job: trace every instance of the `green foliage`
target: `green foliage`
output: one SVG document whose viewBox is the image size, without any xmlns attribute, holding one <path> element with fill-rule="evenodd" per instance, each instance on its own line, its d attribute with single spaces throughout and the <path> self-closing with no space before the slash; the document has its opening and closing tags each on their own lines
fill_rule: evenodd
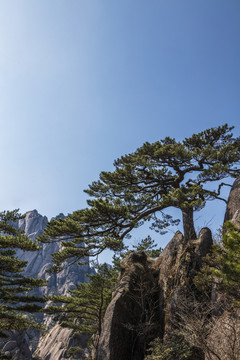
<svg viewBox="0 0 240 360">
<path fill-rule="evenodd" d="M 69 350 L 68 348 L 67 355 L 67 356 L 78 355 L 82 355 L 83 351 L 83 349 L 81 347 L 77 346 L 73 347 L 72 346 Z"/>
<path fill-rule="evenodd" d="M 156 248 L 158 245 L 152 240 L 150 236 L 147 236 L 147 237 L 141 240 L 137 245 L 133 245 L 133 249 L 136 251 L 143 251 L 145 252 L 147 256 L 152 257 L 154 258 L 159 256 L 163 249 L 160 247 L 156 249 Z"/>
<path fill-rule="evenodd" d="M 218 290 L 226 294 L 234 301 L 235 305 L 240 305 L 240 230 L 239 226 L 233 224 L 233 223 L 229 221 L 224 225 L 224 229 L 221 242 L 213 246 L 212 253 L 205 258 L 205 263 L 199 275 L 194 279 L 197 286 L 207 291 L 212 285 L 214 283 Z"/>
<path fill-rule="evenodd" d="M 232 128 L 226 124 L 215 128 L 211 128 L 185 139 L 181 142 L 169 137 L 151 144 L 147 142 L 133 153 L 121 157 L 114 162 L 115 170 L 111 172 L 102 172 L 99 179 L 91 184 L 86 192 L 92 198 L 87 201 L 88 207 L 68 215 L 66 219 L 53 220 L 48 224 L 41 241 L 47 242 L 54 238 L 62 237 L 63 249 L 58 253 L 54 255 L 54 261 L 58 269 L 65 260 L 72 258 L 74 262 L 87 256 L 96 256 L 107 248 L 117 252 L 123 248 L 123 241 L 131 235 L 131 231 L 148 221 L 152 229 L 161 232 L 168 226 L 180 222 L 164 212 L 168 207 L 174 207 L 182 210 L 184 234 L 186 240 L 196 237 L 193 220 L 193 210 L 199 210 L 205 206 L 206 201 L 214 199 L 224 200 L 221 196 L 221 190 L 225 183 L 220 181 L 229 177 L 235 178 L 239 175 L 240 147 L 240 138 L 233 138 Z M 215 190 L 212 183 L 217 183 Z"/>
<path fill-rule="evenodd" d="M 20 260 L 15 257 L 17 248 L 26 251 L 31 251 L 38 250 L 39 246 L 35 242 L 31 241 L 28 237 L 24 236 L 21 230 L 17 230 L 11 223 L 22 217 L 19 215 L 17 210 L 0 213 L 0 336 L 4 336 L 8 330 L 23 330 L 28 328 L 37 326 L 35 321 L 30 317 L 25 315 L 26 312 L 31 313 L 41 310 L 41 306 L 36 304 L 36 302 L 42 302 L 45 300 L 27 295 L 34 288 L 46 284 L 43 280 L 24 277 L 22 274 L 26 265 L 25 261 Z"/>
<path fill-rule="evenodd" d="M 145 357 L 145 360 L 177 360 L 175 359 L 182 360 L 192 360 L 196 359 L 194 356 L 193 350 L 189 343 L 185 340 L 183 336 L 175 333 L 164 343 L 160 338 L 156 338 L 152 343 L 152 345 L 149 350 L 150 354 Z"/>
<path fill-rule="evenodd" d="M 100 265 L 95 265 L 97 273 L 93 275 L 88 275 L 90 282 L 88 283 L 82 283 L 74 290 L 70 292 L 70 296 L 61 296 L 57 295 L 50 298 L 54 303 L 58 304 L 60 303 L 65 305 L 53 305 L 46 310 L 50 314 L 58 313 L 57 319 L 59 319 L 61 326 L 71 328 L 75 330 L 79 333 L 92 335 L 93 334 L 101 334 L 103 316 L 104 316 L 107 306 L 111 299 L 113 290 L 114 290 L 118 274 L 116 269 L 110 267 L 106 264 Z"/>
</svg>

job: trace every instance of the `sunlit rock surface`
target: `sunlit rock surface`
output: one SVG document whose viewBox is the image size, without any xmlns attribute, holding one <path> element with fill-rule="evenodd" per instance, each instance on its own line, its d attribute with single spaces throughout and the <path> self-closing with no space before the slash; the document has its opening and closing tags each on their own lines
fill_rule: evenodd
<svg viewBox="0 0 240 360">
<path fill-rule="evenodd" d="M 60 251 L 61 246 L 59 242 L 54 241 L 49 244 L 42 244 L 40 251 L 26 252 L 17 249 L 17 257 L 28 262 L 24 275 L 28 277 L 39 278 L 47 280 L 47 285 L 43 287 L 35 289 L 33 292 L 34 295 L 39 296 L 52 295 L 57 293 L 63 295 L 67 295 L 69 290 L 73 289 L 80 283 L 89 281 L 87 274 L 91 274 L 95 271 L 88 265 L 88 258 L 86 264 L 82 265 L 74 264 L 66 267 L 61 272 L 50 274 L 47 272 L 53 264 L 51 254 Z M 45 337 L 40 338 L 40 347 L 38 347 L 38 356 L 40 356 L 42 350 L 49 355 L 43 355 L 43 359 L 50 360 L 65 359 L 66 351 L 73 341 L 71 338 L 73 334 L 72 330 L 63 329 L 57 324 L 53 322 L 52 317 L 41 314 L 36 314 L 39 320 L 46 328 L 50 329 L 50 333 Z M 28 360 L 32 359 L 32 354 L 35 350 L 39 341 L 40 333 L 35 331 L 28 331 L 28 333 L 13 333 L 9 340 L 3 339 L 0 343 L 0 349 L 2 349 L 11 355 L 13 360 Z M 37 210 L 33 210 L 26 213 L 26 217 L 17 222 L 16 227 L 22 229 L 26 235 L 33 240 L 43 233 L 45 227 L 48 221 L 47 217 L 39 214 Z M 86 344 L 85 336 L 73 340 L 76 342 Z M 64 214 L 60 214 L 56 217 L 64 218 Z M 54 341 L 49 342 L 50 336 Z M 52 350 L 49 349 L 52 345 Z"/>
<path fill-rule="evenodd" d="M 17 255 L 19 258 L 28 262 L 24 275 L 30 277 L 46 279 L 48 281 L 47 286 L 37 289 L 35 293 L 39 296 L 54 294 L 54 293 L 67 294 L 68 290 L 74 289 L 76 285 L 80 284 L 82 282 L 89 282 L 87 275 L 93 272 L 88 263 L 84 265 L 79 265 L 76 263 L 67 267 L 59 273 L 50 274 L 47 272 L 53 264 L 52 261 L 52 254 L 58 252 L 61 248 L 60 242 L 56 240 L 48 244 L 42 244 L 40 251 L 28 252 L 24 252 L 18 249 Z M 43 233 L 45 227 L 48 221 L 47 217 L 39 214 L 36 210 L 26 212 L 26 218 L 19 220 L 17 226 L 23 230 L 25 234 L 33 240 Z M 57 217 L 64 217 L 62 213 Z"/>
</svg>

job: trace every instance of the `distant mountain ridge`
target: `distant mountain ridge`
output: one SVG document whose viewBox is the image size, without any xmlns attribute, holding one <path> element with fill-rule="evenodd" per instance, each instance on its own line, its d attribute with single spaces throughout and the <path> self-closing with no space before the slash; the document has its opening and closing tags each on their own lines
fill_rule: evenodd
<svg viewBox="0 0 240 360">
<path fill-rule="evenodd" d="M 89 281 L 86 275 L 94 273 L 94 271 L 88 263 L 84 265 L 73 264 L 56 274 L 50 274 L 47 272 L 53 264 L 52 259 L 52 254 L 58 252 L 62 245 L 58 242 L 54 241 L 48 244 L 42 244 L 40 251 L 30 252 L 26 252 L 19 250 L 17 252 L 17 257 L 28 262 L 24 275 L 30 277 L 46 279 L 48 281 L 47 286 L 37 289 L 38 296 L 49 295 L 54 293 L 58 293 L 62 295 L 66 295 L 69 289 L 73 289 L 80 283 Z M 18 220 L 16 226 L 24 231 L 25 235 L 34 240 L 43 233 L 48 221 L 48 217 L 39 214 L 37 210 L 27 211 L 25 218 Z M 55 218 L 64 218 L 64 214 L 60 214 Z"/>
<path fill-rule="evenodd" d="M 65 355 L 68 348 L 75 345 L 75 341 L 80 342 L 85 348 L 88 337 L 72 338 L 74 331 L 69 329 L 62 329 L 59 324 L 53 321 L 53 316 L 48 316 L 40 313 L 36 316 L 42 324 L 48 329 L 49 338 L 47 338 L 47 345 L 41 338 L 41 334 L 37 331 L 17 332 L 13 332 L 9 339 L 0 339 L 0 348 L 4 351 L 6 355 L 10 355 L 12 360 L 31 360 L 37 358 L 42 358 L 41 351 L 46 352 L 46 359 L 65 359 Z M 41 278 L 47 280 L 47 285 L 41 288 L 37 288 L 32 292 L 36 296 L 46 296 L 56 294 L 67 295 L 69 290 L 73 289 L 79 284 L 83 282 L 89 282 L 87 275 L 95 273 L 94 269 L 90 267 L 87 259 L 87 263 L 83 265 L 73 264 L 66 267 L 61 272 L 50 274 L 47 271 L 53 266 L 52 254 L 59 251 L 61 247 L 60 242 L 53 241 L 48 244 L 41 244 L 41 250 L 32 252 L 17 250 L 16 256 L 20 259 L 28 262 L 23 275 L 32 278 Z M 19 220 L 15 224 L 16 228 L 21 228 L 30 239 L 34 240 L 42 234 L 48 222 L 48 217 L 41 215 L 36 209 L 27 212 L 24 218 Z M 64 218 L 64 214 L 60 214 L 55 218 Z M 34 357 L 32 357 L 37 346 L 39 346 Z"/>
</svg>

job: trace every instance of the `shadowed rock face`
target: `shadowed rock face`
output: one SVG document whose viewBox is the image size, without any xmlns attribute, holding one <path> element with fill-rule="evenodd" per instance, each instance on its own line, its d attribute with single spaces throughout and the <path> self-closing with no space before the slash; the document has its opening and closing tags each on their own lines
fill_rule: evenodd
<svg viewBox="0 0 240 360">
<path fill-rule="evenodd" d="M 11 356 L 11 360 L 32 360 L 32 355 L 30 349 L 29 350 L 30 344 L 29 339 L 26 333 L 24 332 L 12 332 L 10 335 L 10 340 L 6 341 L 6 339 L 0 339 L 0 348 L 5 354 L 6 355 Z"/>
<path fill-rule="evenodd" d="M 160 310 L 161 316 L 162 334 L 166 337 L 172 329 L 172 327 L 175 321 L 175 314 L 177 307 L 180 294 L 182 296 L 191 292 L 197 295 L 197 291 L 193 282 L 194 277 L 200 269 L 202 265 L 202 260 L 210 250 L 212 245 L 212 236 L 211 231 L 207 228 L 203 228 L 200 232 L 198 239 L 185 243 L 183 235 L 178 231 L 166 247 L 156 262 L 154 266 L 159 269 L 159 283 L 161 291 L 160 294 Z"/>
<path fill-rule="evenodd" d="M 236 223 L 239 219 L 240 217 L 240 175 L 235 181 L 229 195 L 226 211 L 224 221 L 225 222 L 229 220 L 231 220 Z"/>
<path fill-rule="evenodd" d="M 141 252 L 136 252 L 129 255 L 124 261 L 123 266 L 125 270 L 117 288 L 113 295 L 112 300 L 108 307 L 105 315 L 102 333 L 99 340 L 99 346 L 96 358 L 100 360 L 118 359 L 119 360 L 142 360 L 146 344 L 146 340 L 153 340 L 156 329 L 160 331 L 159 320 L 158 302 L 159 298 L 158 273 L 155 269 L 151 267 L 151 262 L 147 261 L 147 257 L 145 253 Z"/>
<path fill-rule="evenodd" d="M 156 337 L 164 337 L 171 329 L 179 292 L 188 291 L 188 290 L 195 291 L 193 281 L 195 274 L 200 268 L 202 263 L 202 259 L 210 250 L 212 243 L 212 237 L 209 229 L 205 228 L 200 231 L 199 239 L 186 243 L 182 234 L 178 231 L 176 234 L 156 261 L 149 261 L 140 254 L 133 253 L 124 262 L 126 269 L 105 315 L 102 334 L 101 333 L 97 355 L 97 360 L 142 360 L 144 357 L 144 353 L 150 341 Z M 143 307 L 139 307 L 139 293 L 143 294 L 141 300 Z M 146 314 L 150 314 L 149 318 L 145 318 Z M 150 319 L 150 327 L 147 321 Z"/>
<path fill-rule="evenodd" d="M 114 293 L 105 315 L 102 332 L 96 356 L 96 360 L 143 360 L 145 348 L 154 337 L 165 337 L 171 332 L 174 321 L 175 313 L 180 293 L 190 290 L 194 292 L 193 278 L 202 265 L 202 259 L 210 250 L 212 243 L 212 237 L 209 229 L 204 227 L 201 231 L 197 240 L 185 242 L 182 234 L 178 231 L 156 261 L 149 261 L 143 253 L 133 253 L 125 260 L 123 272 L 118 287 Z M 65 360 L 67 347 L 78 345 L 87 339 L 72 340 L 72 330 L 61 329 L 57 323 L 41 340 L 35 355 L 44 360 Z M 45 270 L 51 266 L 51 253 L 58 251 L 60 245 L 56 244 L 44 244 L 39 254 L 21 253 L 22 258 L 28 261 L 27 273 L 31 276 L 45 276 Z M 48 293 L 57 288 L 65 294 L 68 287 L 77 283 L 79 276 L 85 276 L 79 274 L 79 268 L 74 269 L 69 272 L 63 273 L 62 277 L 54 275 L 49 279 L 50 289 L 42 289 L 41 293 Z M 27 213 L 26 220 L 20 221 L 19 226 L 33 239 L 41 233 L 46 225 L 47 219 L 34 211 Z M 15 351 L 14 360 L 30 360 L 32 356 L 29 352 L 28 341 L 25 335 L 19 334 L 17 339 L 13 338 L 6 344 L 0 344 L 0 348 L 4 345 L 8 351 Z M 230 220 L 236 222 L 240 214 L 240 176 L 235 182 L 230 193 L 225 217 L 225 221 Z M 210 341 L 215 343 L 217 350 L 221 344 L 226 350 L 223 326 L 223 320 L 227 317 L 227 324 L 234 318 L 224 312 L 224 317 L 220 317 L 219 321 L 210 337 Z M 151 327 L 145 321 L 151 318 Z M 147 336 L 141 335 L 144 330 Z M 19 353 L 19 348 L 24 350 Z M 239 321 L 237 325 L 240 329 Z M 80 355 L 77 359 L 81 359 Z"/>
</svg>

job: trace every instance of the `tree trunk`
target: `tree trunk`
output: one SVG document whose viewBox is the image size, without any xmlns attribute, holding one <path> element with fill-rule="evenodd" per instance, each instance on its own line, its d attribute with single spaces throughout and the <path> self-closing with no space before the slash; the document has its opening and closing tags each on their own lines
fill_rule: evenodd
<svg viewBox="0 0 240 360">
<path fill-rule="evenodd" d="M 183 227 L 184 233 L 184 237 L 186 241 L 197 238 L 194 226 L 193 215 L 193 209 L 191 208 L 187 208 L 189 209 L 182 209 Z"/>
</svg>

